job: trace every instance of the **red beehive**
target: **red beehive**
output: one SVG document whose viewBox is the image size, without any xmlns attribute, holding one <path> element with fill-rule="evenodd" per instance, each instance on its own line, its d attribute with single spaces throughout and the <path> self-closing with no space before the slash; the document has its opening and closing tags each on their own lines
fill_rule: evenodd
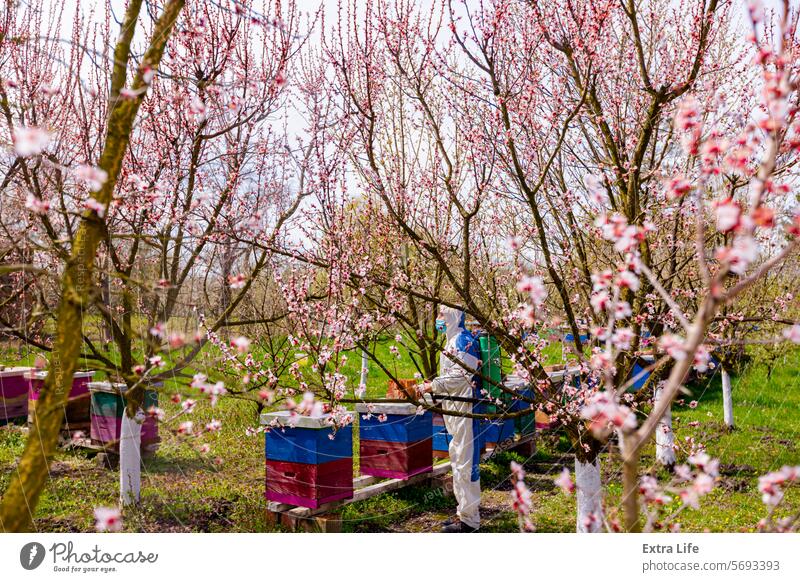
<svg viewBox="0 0 800 582">
<path fill-rule="evenodd" d="M 90 409 L 91 400 L 88 386 L 95 373 L 94 371 L 79 371 L 74 373 L 70 393 L 64 411 L 65 418 L 63 428 L 68 431 L 83 430 L 88 432 L 90 428 Z M 48 372 L 40 370 L 28 372 L 26 376 L 29 383 L 29 390 L 28 394 L 29 402 L 28 406 L 29 410 L 28 418 L 31 423 L 40 394 Z"/>
<path fill-rule="evenodd" d="M 352 458 L 344 458 L 320 464 L 310 464 L 282 461 L 266 460 L 266 481 L 267 485 L 266 496 L 268 500 L 314 508 L 328 502 L 352 497 L 353 487 L 353 471 Z"/>
<path fill-rule="evenodd" d="M 423 440 L 410 443 L 385 441 L 360 441 L 360 466 L 362 474 L 366 474 L 380 477 L 406 479 L 412 476 L 432 470 L 432 437 Z"/>
<path fill-rule="evenodd" d="M 28 412 L 28 380 L 23 376 L 33 368 L 27 367 L 13 367 L 11 368 L 0 369 L 0 426 L 10 423 L 23 423 L 27 420 Z"/>
</svg>

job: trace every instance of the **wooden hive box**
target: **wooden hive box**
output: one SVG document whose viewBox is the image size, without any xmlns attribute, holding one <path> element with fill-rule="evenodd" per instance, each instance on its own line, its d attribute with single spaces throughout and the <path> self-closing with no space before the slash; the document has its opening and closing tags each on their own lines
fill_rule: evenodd
<svg viewBox="0 0 800 582">
<path fill-rule="evenodd" d="M 416 397 L 418 381 L 414 379 L 399 379 L 397 383 L 393 380 L 388 380 L 388 385 L 386 397 L 392 399 L 399 399 L 411 397 Z"/>
<path fill-rule="evenodd" d="M 0 426 L 11 423 L 23 424 L 27 421 L 28 413 L 28 379 L 24 376 L 34 368 L 28 367 L 12 367 L 10 368 L 0 369 Z"/>
<path fill-rule="evenodd" d="M 261 414 L 261 424 L 265 426 L 265 496 L 267 500 L 297 505 L 314 509 L 326 503 L 351 498 L 353 494 L 352 425 L 339 427 L 335 432 L 329 422 L 330 414 L 319 417 L 293 416 L 287 411 Z"/>
<path fill-rule="evenodd" d="M 429 411 L 418 415 L 416 405 L 387 403 L 388 404 L 356 404 L 356 410 L 359 414 L 360 468 L 362 474 L 380 477 L 403 479 L 432 470 L 433 448 L 432 444 L 433 416 Z M 386 419 L 382 422 L 378 415 L 386 415 Z"/>
<path fill-rule="evenodd" d="M 70 392 L 65 409 L 65 417 L 63 429 L 68 431 L 83 430 L 89 431 L 90 427 L 90 419 L 91 399 L 88 385 L 95 373 L 94 371 L 79 371 L 74 373 Z M 49 372 L 40 370 L 36 371 L 32 370 L 26 374 L 29 385 L 28 421 L 32 422 L 40 392 Z"/>
<path fill-rule="evenodd" d="M 115 452 L 119 451 L 119 440 L 121 432 L 121 420 L 124 413 L 126 404 L 124 397 L 127 386 L 123 383 L 97 382 L 90 382 L 88 386 L 91 397 L 90 420 L 90 436 L 92 444 L 103 447 Z M 152 455 L 158 447 L 159 439 L 157 419 L 147 415 L 141 429 L 141 444 L 142 456 Z M 146 413 L 148 409 L 158 405 L 158 393 L 153 390 L 145 390 L 142 408 Z"/>
</svg>

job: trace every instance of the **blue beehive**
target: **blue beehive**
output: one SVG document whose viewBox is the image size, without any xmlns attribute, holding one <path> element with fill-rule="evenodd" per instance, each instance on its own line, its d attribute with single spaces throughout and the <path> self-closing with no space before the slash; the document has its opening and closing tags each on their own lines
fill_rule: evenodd
<svg viewBox="0 0 800 582">
<path fill-rule="evenodd" d="M 433 450 L 441 452 L 449 452 L 449 444 L 453 437 L 449 434 L 444 426 L 439 426 L 433 425 Z"/>
<path fill-rule="evenodd" d="M 482 435 L 483 441 L 489 445 L 494 445 L 513 438 L 515 432 L 514 427 L 514 418 L 510 419 L 500 419 L 483 421 L 482 429 Z"/>
<path fill-rule="evenodd" d="M 415 409 L 414 405 L 398 404 L 394 405 L 382 404 L 380 410 L 364 418 L 369 409 L 364 405 L 357 405 L 357 409 L 360 414 L 360 438 L 364 440 L 399 442 L 416 442 L 430 437 L 432 428 L 432 415 L 429 411 L 422 414 L 409 413 L 410 410 Z M 378 415 L 382 413 L 386 415 L 385 420 L 381 421 Z M 390 412 L 396 408 L 401 413 L 395 414 Z"/>
<path fill-rule="evenodd" d="M 318 419 L 307 417 L 297 417 L 297 423 L 294 427 L 289 424 L 289 413 L 279 413 L 263 415 L 262 420 L 268 416 L 270 421 L 273 418 L 286 419 L 281 428 L 272 428 L 266 432 L 265 443 L 265 455 L 268 460 L 316 464 L 347 458 L 352 458 L 352 426 L 339 427 L 333 437 L 333 428 L 329 426 L 324 426 L 317 428 L 311 427 L 308 421 L 318 421 Z"/>
</svg>

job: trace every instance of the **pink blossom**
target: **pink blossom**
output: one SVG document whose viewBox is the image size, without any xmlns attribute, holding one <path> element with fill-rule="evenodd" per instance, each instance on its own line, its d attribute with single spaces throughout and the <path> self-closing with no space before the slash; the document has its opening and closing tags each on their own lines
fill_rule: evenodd
<svg viewBox="0 0 800 582">
<path fill-rule="evenodd" d="M 608 293 L 604 291 L 600 291 L 592 294 L 590 298 L 590 303 L 595 312 L 599 313 L 605 310 L 609 304 L 611 299 Z"/>
<path fill-rule="evenodd" d="M 713 205 L 715 210 L 717 229 L 721 232 L 728 232 L 734 229 L 740 224 L 741 214 L 741 206 L 731 198 L 729 197 L 720 201 L 716 201 Z"/>
<path fill-rule="evenodd" d="M 511 236 L 506 239 L 506 245 L 509 250 L 513 251 L 517 251 L 522 245 L 522 241 L 521 237 L 515 236 Z"/>
<path fill-rule="evenodd" d="M 659 488 L 657 480 L 651 476 L 643 476 L 640 481 L 639 490 L 647 503 L 658 505 L 664 505 L 670 502 L 671 498 L 668 496 Z"/>
<path fill-rule="evenodd" d="M 632 410 L 626 406 L 618 403 L 610 393 L 605 391 L 594 394 L 587 404 L 581 410 L 581 417 L 590 421 L 589 428 L 597 438 L 603 438 L 609 434 L 613 428 L 625 430 L 633 430 L 637 425 L 636 417 Z"/>
<path fill-rule="evenodd" d="M 694 96 L 689 95 L 680 102 L 675 117 L 675 125 L 678 130 L 684 132 L 699 128 L 701 119 L 700 118 L 701 114 L 698 102 Z"/>
<path fill-rule="evenodd" d="M 95 525 L 96 531 L 101 532 L 105 531 L 116 532 L 120 532 L 123 526 L 120 508 L 98 507 L 94 509 Z"/>
<path fill-rule="evenodd" d="M 603 185 L 603 177 L 589 174 L 585 176 L 583 180 L 592 201 L 599 206 L 605 206 L 608 201 L 608 197 Z"/>
<path fill-rule="evenodd" d="M 632 329 L 627 327 L 625 328 L 620 328 L 615 331 L 612 338 L 612 342 L 615 348 L 619 350 L 626 350 L 630 349 L 631 343 L 635 335 Z"/>
<path fill-rule="evenodd" d="M 788 328 L 783 331 L 783 336 L 788 340 L 794 343 L 800 344 L 800 324 L 795 324 Z"/>
<path fill-rule="evenodd" d="M 90 165 L 82 164 L 75 169 L 75 174 L 77 178 L 87 183 L 90 190 L 96 192 L 101 190 L 108 177 L 107 172 L 99 168 Z M 98 211 L 98 215 L 102 215 Z"/>
<path fill-rule="evenodd" d="M 571 477 L 570 471 L 565 467 L 564 467 L 558 477 L 554 481 L 557 486 L 561 489 L 564 494 L 570 495 L 576 490 L 576 486 L 574 482 Z"/>
<path fill-rule="evenodd" d="M 166 330 L 166 326 L 164 322 L 159 322 L 149 329 L 150 334 L 156 337 L 160 338 L 164 337 Z"/>
<path fill-rule="evenodd" d="M 32 212 L 36 214 L 43 215 L 47 213 L 50 209 L 50 202 L 46 200 L 42 200 L 37 197 L 32 193 L 28 193 L 26 198 L 25 207 Z"/>
<path fill-rule="evenodd" d="M 617 301 L 614 307 L 615 319 L 620 320 L 630 317 L 632 314 L 632 310 L 630 304 L 626 301 Z"/>
<path fill-rule="evenodd" d="M 517 284 L 517 290 L 521 293 L 527 293 L 530 297 L 533 304 L 538 307 L 544 302 L 547 296 L 547 291 L 541 277 L 533 276 L 523 276 Z"/>
<path fill-rule="evenodd" d="M 222 426 L 222 425 L 221 421 L 214 419 L 212 419 L 212 421 L 206 424 L 206 431 L 211 432 L 216 432 L 220 430 Z"/>
<path fill-rule="evenodd" d="M 147 411 L 148 416 L 155 419 L 159 421 L 163 421 L 165 417 L 165 411 L 159 407 L 151 406 Z"/>
<path fill-rule="evenodd" d="M 184 334 L 180 332 L 174 332 L 168 335 L 168 342 L 171 349 L 177 349 L 181 347 L 186 343 Z"/>
<path fill-rule="evenodd" d="M 741 276 L 745 274 L 749 266 L 758 258 L 759 246 L 753 237 L 749 236 L 738 236 L 731 247 L 721 247 L 717 249 L 716 258 L 722 262 L 727 262 L 731 271 L 732 272 Z"/>
<path fill-rule="evenodd" d="M 639 289 L 640 285 L 639 279 L 632 271 L 626 270 L 619 273 L 617 277 L 617 284 L 622 288 L 628 288 L 635 292 Z"/>
<path fill-rule="evenodd" d="M 37 127 L 29 127 L 21 126 L 14 129 L 12 137 L 16 154 L 20 157 L 28 157 L 41 154 L 49 144 L 52 138 L 52 134 L 44 129 Z"/>
<path fill-rule="evenodd" d="M 229 287 L 232 289 L 240 289 L 244 287 L 246 283 L 247 279 L 244 275 L 240 274 L 233 276 L 229 276 L 228 281 Z"/>
<path fill-rule="evenodd" d="M 689 457 L 688 462 L 709 475 L 714 476 L 718 476 L 719 463 L 719 459 L 712 459 L 705 451 L 699 451 Z"/>
<path fill-rule="evenodd" d="M 244 353 L 248 351 L 252 341 L 248 338 L 243 336 L 239 336 L 231 339 L 231 345 L 237 349 L 239 353 Z"/>
<path fill-rule="evenodd" d="M 619 252 L 628 252 L 638 245 L 639 242 L 644 239 L 643 231 L 641 231 L 637 226 L 629 225 L 616 238 L 614 248 Z"/>
<path fill-rule="evenodd" d="M 98 217 L 103 218 L 105 215 L 106 210 L 106 206 L 102 203 L 91 197 L 90 197 L 84 202 L 83 206 L 87 209 L 96 213 Z"/>
<path fill-rule="evenodd" d="M 691 191 L 692 187 L 691 183 L 681 176 L 676 176 L 667 182 L 666 187 L 666 194 L 667 200 L 673 201 L 682 197 L 686 194 Z"/>
<path fill-rule="evenodd" d="M 674 470 L 675 476 L 681 481 L 688 481 L 691 477 L 691 470 L 688 465 L 684 464 L 675 465 Z"/>
<path fill-rule="evenodd" d="M 685 346 L 684 339 L 675 335 L 668 334 L 663 336 L 659 339 L 659 345 L 669 356 L 678 361 L 685 359 L 687 354 Z"/>
<path fill-rule="evenodd" d="M 193 429 L 193 421 L 185 421 L 180 424 L 178 430 L 178 434 L 185 435 L 191 434 Z"/>
<path fill-rule="evenodd" d="M 715 483 L 714 478 L 709 475 L 705 473 L 700 473 L 695 479 L 691 487 L 700 495 L 704 495 L 710 492 L 713 488 Z"/>
<path fill-rule="evenodd" d="M 699 495 L 697 491 L 693 489 L 684 489 L 679 492 L 679 495 L 684 504 L 695 509 L 699 509 Z"/>
<path fill-rule="evenodd" d="M 194 116 L 201 118 L 205 116 L 207 108 L 205 104 L 198 96 L 194 96 L 190 102 L 188 108 L 189 113 Z"/>
<path fill-rule="evenodd" d="M 695 352 L 693 364 L 696 370 L 701 373 L 706 372 L 709 368 L 711 356 L 708 346 L 701 344 Z"/>
<path fill-rule="evenodd" d="M 590 365 L 593 370 L 601 371 L 611 369 L 613 362 L 612 358 L 610 356 L 607 352 L 597 350 L 591 357 L 590 361 Z"/>
<path fill-rule="evenodd" d="M 155 70 L 151 67 L 149 65 L 145 65 L 141 71 L 142 75 L 142 79 L 145 85 L 150 85 L 155 75 Z"/>
<path fill-rule="evenodd" d="M 607 289 L 611 282 L 613 278 L 613 272 L 607 269 L 599 273 L 592 273 L 591 278 L 593 285 L 593 292 L 595 292 Z"/>
</svg>

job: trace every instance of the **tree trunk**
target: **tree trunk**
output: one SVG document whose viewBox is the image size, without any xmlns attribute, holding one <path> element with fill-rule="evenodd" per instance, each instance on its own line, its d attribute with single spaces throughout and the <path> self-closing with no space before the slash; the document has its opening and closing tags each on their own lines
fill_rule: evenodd
<svg viewBox="0 0 800 582">
<path fill-rule="evenodd" d="M 594 533 L 602 531 L 602 526 L 604 517 L 602 504 L 603 496 L 601 479 L 600 460 L 599 456 L 592 462 L 582 462 L 576 458 L 575 465 L 577 509 L 576 533 Z"/>
<path fill-rule="evenodd" d="M 723 365 L 721 368 L 722 387 L 723 401 L 723 408 L 724 422 L 728 429 L 734 429 L 733 405 L 731 379 L 728 370 Z"/>
<path fill-rule="evenodd" d="M 120 454 L 119 473 L 120 481 L 120 502 L 123 506 L 138 504 L 140 497 L 141 471 L 141 431 L 144 414 L 140 409 L 134 418 L 129 417 L 126 410 L 121 419 Z"/>
<path fill-rule="evenodd" d="M 59 431 L 64 417 L 63 413 L 71 388 L 83 341 L 83 316 L 89 304 L 93 284 L 95 257 L 106 228 L 101 218 L 88 210 L 80 222 L 61 282 L 61 295 L 57 312 L 56 333 L 49 373 L 42 388 L 25 448 L 0 505 L 0 527 L 7 532 L 29 531 L 32 527 L 33 514 L 48 477 L 49 463 L 55 451 Z M 141 92 L 133 99 L 119 99 L 119 92 L 124 87 L 130 56 L 130 45 L 134 35 L 142 1 L 132 0 L 128 6 L 114 53 L 114 67 L 111 86 L 111 106 L 105 143 L 99 164 L 109 177 L 94 198 L 107 209 L 118 179 L 135 120 L 146 90 L 141 71 L 136 73 L 131 89 Z M 178 16 L 184 5 L 184 0 L 171 0 L 166 5 L 153 30 L 153 39 L 141 62 L 157 69 Z"/>
<path fill-rule="evenodd" d="M 656 429 L 656 458 L 658 462 L 667 467 L 671 467 L 675 464 L 676 460 L 674 444 L 675 442 L 675 437 L 672 426 L 672 422 L 671 405 L 663 415 Z M 657 404 L 661 397 L 662 389 L 660 388 L 656 390 L 655 403 Z"/>
<path fill-rule="evenodd" d="M 366 387 L 367 383 L 368 373 L 368 356 L 366 350 L 362 350 L 361 357 L 361 367 L 360 382 L 359 386 Z"/>
</svg>

